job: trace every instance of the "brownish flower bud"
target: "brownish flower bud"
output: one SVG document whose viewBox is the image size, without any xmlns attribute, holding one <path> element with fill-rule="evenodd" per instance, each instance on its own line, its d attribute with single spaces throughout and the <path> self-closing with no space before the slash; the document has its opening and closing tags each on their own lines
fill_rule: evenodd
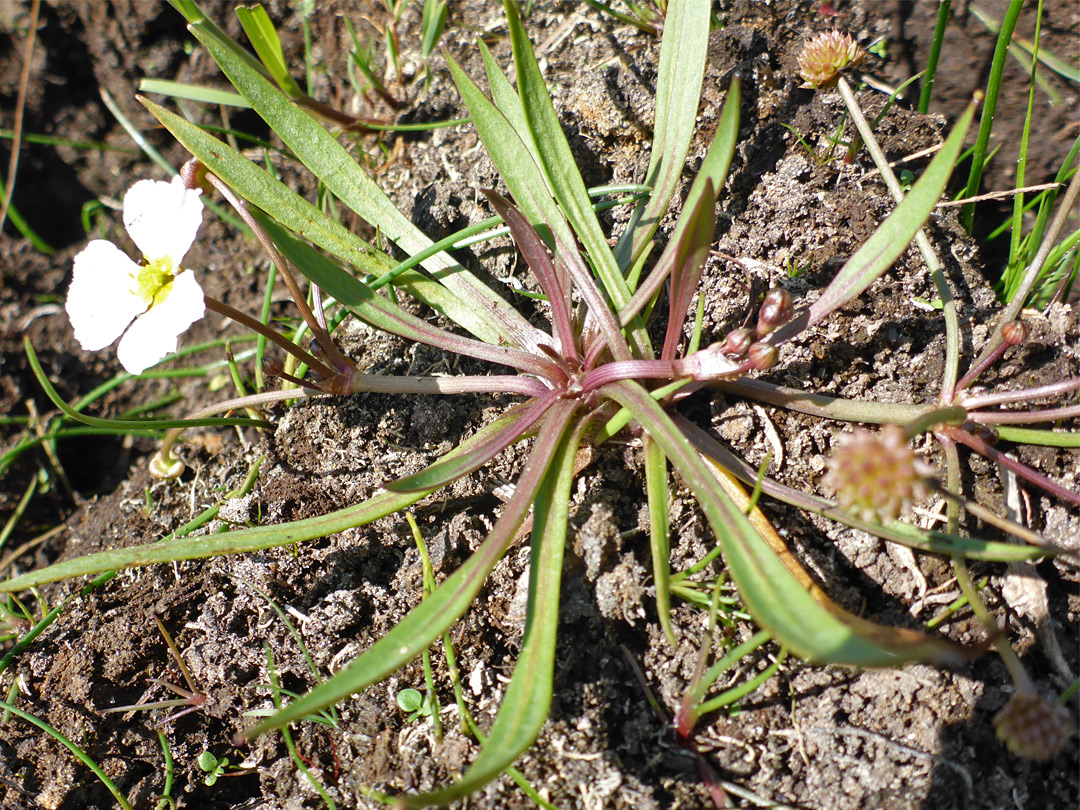
<svg viewBox="0 0 1080 810">
<path fill-rule="evenodd" d="M 848 67 L 860 65 L 866 53 L 850 35 L 837 31 L 831 31 L 814 36 L 804 44 L 803 49 L 798 58 L 800 75 L 805 81 L 807 87 L 820 88 L 834 84 L 840 72 Z"/>
<path fill-rule="evenodd" d="M 284 364 L 280 359 L 268 356 L 264 356 L 261 364 L 264 375 L 268 377 L 281 377 L 285 372 Z"/>
<path fill-rule="evenodd" d="M 865 519 L 894 519 L 909 509 L 913 501 L 926 497 L 929 493 L 928 479 L 933 473 L 933 468 L 921 460 L 910 447 L 904 430 L 896 425 L 889 425 L 875 433 L 857 427 L 848 438 L 842 439 L 827 462 L 828 472 L 823 483 L 837 493 L 841 506 L 855 512 Z"/>
<path fill-rule="evenodd" d="M 779 353 L 777 347 L 761 342 L 756 342 L 751 344 L 747 352 L 748 360 L 754 369 L 763 371 L 774 367 L 778 361 Z"/>
<path fill-rule="evenodd" d="M 767 292 L 758 313 L 758 320 L 756 328 L 757 337 L 762 338 L 787 322 L 794 315 L 793 297 L 788 291 L 782 288 L 773 288 Z"/>
<path fill-rule="evenodd" d="M 211 189 L 210 185 L 206 180 L 207 169 L 201 162 L 194 158 L 192 158 L 182 165 L 179 173 L 185 187 L 191 190 L 201 190 L 206 193 L 210 193 Z"/>
<path fill-rule="evenodd" d="M 722 343 L 722 351 L 726 354 L 737 357 L 745 356 L 753 340 L 753 332 L 748 328 L 744 327 L 740 327 L 729 332 Z"/>
<path fill-rule="evenodd" d="M 1056 703 L 1044 700 L 1037 695 L 1021 691 L 1014 695 L 1007 705 L 996 715 L 993 722 L 999 739 L 1003 741 L 1012 753 L 1027 759 L 1045 761 L 1053 758 L 1061 749 L 1074 730 L 1071 715 L 1067 708 Z"/>
<path fill-rule="evenodd" d="M 1001 333 L 1003 340 L 1007 345 L 1014 346 L 1022 343 L 1026 341 L 1030 334 L 1030 330 L 1028 326 L 1021 321 L 1013 321 L 1004 325 Z"/>
</svg>

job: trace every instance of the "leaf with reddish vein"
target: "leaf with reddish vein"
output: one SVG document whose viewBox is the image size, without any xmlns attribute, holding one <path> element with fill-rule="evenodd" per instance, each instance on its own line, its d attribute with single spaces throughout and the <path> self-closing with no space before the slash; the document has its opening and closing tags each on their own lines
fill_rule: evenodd
<svg viewBox="0 0 1080 810">
<path fill-rule="evenodd" d="M 387 677 L 418 656 L 472 605 L 487 577 L 506 550 L 529 511 L 539 488 L 547 476 L 560 447 L 562 437 L 573 419 L 577 405 L 571 402 L 559 401 L 549 410 L 540 431 L 545 440 L 535 442 L 516 484 L 515 492 L 506 504 L 495 526 L 478 549 L 434 591 L 392 629 L 346 667 L 305 695 L 243 733 L 243 737 L 248 740 L 317 712 Z"/>
<path fill-rule="evenodd" d="M 499 453 L 523 437 L 560 397 L 562 392 L 558 390 L 551 390 L 544 395 L 520 406 L 521 411 L 514 421 L 499 432 L 470 448 L 468 452 L 449 459 L 441 459 L 419 472 L 385 484 L 385 488 L 393 492 L 426 491 L 443 486 L 480 468 Z"/>
<path fill-rule="evenodd" d="M 524 216 L 503 197 L 492 190 L 480 190 L 510 229 L 514 242 L 535 274 L 551 306 L 551 319 L 554 335 L 559 343 L 559 349 L 566 358 L 576 362 L 580 360 L 570 311 L 571 291 L 568 285 L 564 285 L 540 236 Z"/>
<path fill-rule="evenodd" d="M 456 335 L 441 329 L 416 316 L 373 290 L 360 280 L 338 267 L 264 213 L 253 211 L 254 215 L 267 231 L 281 252 L 309 279 L 368 324 L 393 334 L 447 351 L 506 366 L 547 379 L 561 379 L 563 375 L 558 366 L 545 357 L 509 347 L 493 345 L 470 337 Z M 546 334 L 541 333 L 546 340 L 551 340 Z"/>
<path fill-rule="evenodd" d="M 669 244 L 662 257 L 661 262 L 670 254 L 671 296 L 669 322 L 661 355 L 661 359 L 673 359 L 681 337 L 691 300 L 696 292 L 709 251 L 715 226 L 715 207 L 717 196 L 711 180 L 706 180 L 701 196 L 697 199 L 687 218 L 685 227 Z"/>
</svg>

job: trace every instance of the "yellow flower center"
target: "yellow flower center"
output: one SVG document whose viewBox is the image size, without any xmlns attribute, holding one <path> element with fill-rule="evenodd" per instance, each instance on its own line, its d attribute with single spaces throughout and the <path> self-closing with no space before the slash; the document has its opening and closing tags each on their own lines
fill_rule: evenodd
<svg viewBox="0 0 1080 810">
<path fill-rule="evenodd" d="M 148 309 L 166 299 L 169 295 L 177 268 L 170 257 L 164 257 L 141 266 L 136 280 L 137 284 L 137 294 L 144 302 Z"/>
</svg>

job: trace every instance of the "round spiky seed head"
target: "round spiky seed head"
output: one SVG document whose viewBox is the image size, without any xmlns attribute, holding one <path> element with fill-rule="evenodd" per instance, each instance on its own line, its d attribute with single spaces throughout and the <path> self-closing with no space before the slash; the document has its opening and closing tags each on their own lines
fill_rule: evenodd
<svg viewBox="0 0 1080 810">
<path fill-rule="evenodd" d="M 759 338 L 767 335 L 791 319 L 794 313 L 793 298 L 790 292 L 782 288 L 772 288 L 766 294 L 758 313 L 758 320 L 756 328 L 756 333 Z"/>
<path fill-rule="evenodd" d="M 910 509 L 911 503 L 929 495 L 928 479 L 933 473 L 933 468 L 921 460 L 910 447 L 903 429 L 895 425 L 888 425 L 880 431 L 872 432 L 858 428 L 848 437 L 840 442 L 827 463 L 828 472 L 823 483 L 837 494 L 842 507 L 853 511 L 868 520 L 878 519 L 883 520 L 893 519 Z"/>
<path fill-rule="evenodd" d="M 756 342 L 751 344 L 747 352 L 748 360 L 753 368 L 757 370 L 768 370 L 775 366 L 778 361 L 779 353 L 777 347 L 761 342 Z"/>
<path fill-rule="evenodd" d="M 1007 345 L 1014 346 L 1025 342 L 1029 336 L 1031 330 L 1021 321 L 1012 321 L 1002 327 L 1001 335 L 1003 340 Z"/>
<path fill-rule="evenodd" d="M 1074 730 L 1070 713 L 1067 708 L 1056 703 L 1044 700 L 1031 692 L 1018 692 L 995 717 L 993 722 L 999 739 L 1003 741 L 1012 753 L 1027 759 L 1045 761 L 1053 758 L 1061 749 Z"/>
<path fill-rule="evenodd" d="M 807 87 L 820 88 L 834 84 L 840 72 L 848 67 L 860 65 L 866 53 L 850 35 L 837 31 L 831 31 L 818 34 L 806 42 L 798 58 L 800 75 L 805 81 Z"/>
</svg>

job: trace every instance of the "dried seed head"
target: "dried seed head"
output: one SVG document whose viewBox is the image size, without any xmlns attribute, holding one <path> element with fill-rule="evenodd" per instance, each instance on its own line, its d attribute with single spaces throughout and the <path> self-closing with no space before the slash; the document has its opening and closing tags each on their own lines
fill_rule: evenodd
<svg viewBox="0 0 1080 810">
<path fill-rule="evenodd" d="M 1012 321 L 1002 327 L 1001 334 L 1004 342 L 1011 347 L 1025 342 L 1029 336 L 1030 332 L 1030 328 L 1021 321 Z"/>
<path fill-rule="evenodd" d="M 872 432 L 858 428 L 848 437 L 840 442 L 828 461 L 828 472 L 823 483 L 838 494 L 841 506 L 854 511 L 866 519 L 893 519 L 910 509 L 912 501 L 926 497 L 929 492 L 927 480 L 933 473 L 933 468 L 921 460 L 910 447 L 903 429 L 895 425 L 888 425 L 880 431 Z"/>
<path fill-rule="evenodd" d="M 779 353 L 777 347 L 761 342 L 756 342 L 750 345 L 747 354 L 749 363 L 754 369 L 762 371 L 770 369 L 775 366 L 778 361 Z"/>
<path fill-rule="evenodd" d="M 782 288 L 772 288 L 766 294 L 758 313 L 758 320 L 756 328 L 756 333 L 759 338 L 764 337 L 791 319 L 794 313 L 793 298 L 790 292 Z"/>
<path fill-rule="evenodd" d="M 848 67 L 860 65 L 866 53 L 850 35 L 837 31 L 831 31 L 816 35 L 805 43 L 798 59 L 800 75 L 805 81 L 807 87 L 820 88 L 834 84 L 840 72 Z"/>
<path fill-rule="evenodd" d="M 1044 700 L 1037 695 L 1027 692 L 1018 692 L 995 717 L 993 722 L 998 736 L 1013 753 L 1024 758 L 1043 761 L 1053 758 L 1061 749 L 1074 730 L 1071 715 L 1067 708 L 1056 703 Z"/>
</svg>

